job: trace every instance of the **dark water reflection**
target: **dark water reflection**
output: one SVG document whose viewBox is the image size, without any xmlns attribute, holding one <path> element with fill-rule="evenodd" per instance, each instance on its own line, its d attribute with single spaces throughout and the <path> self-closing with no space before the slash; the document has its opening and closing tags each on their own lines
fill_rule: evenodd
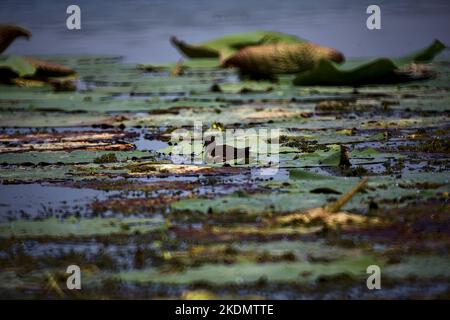
<svg viewBox="0 0 450 320">
<path fill-rule="evenodd" d="M 232 32 L 249 31 L 257 29 L 282 31 L 300 36 L 316 42 L 340 49 L 348 56 L 365 56 L 398 55 L 425 45 L 435 37 L 450 44 L 450 1 L 443 0 L 415 1 L 330 0 L 318 1 L 284 0 L 275 1 L 271 0 L 188 0 L 184 1 L 168 0 L 91 1 L 87 0 L 64 1 L 51 1 L 1 0 L 0 5 L 0 22 L 12 22 L 24 25 L 31 29 L 34 35 L 30 42 L 22 41 L 16 43 L 8 52 L 35 54 L 112 54 L 123 55 L 131 62 L 163 62 L 176 60 L 180 55 L 169 45 L 168 39 L 171 34 L 190 41 L 200 41 Z M 66 9 L 69 4 L 79 4 L 82 12 L 82 31 L 70 31 L 65 28 Z M 366 9 L 369 4 L 379 4 L 382 10 L 382 29 L 378 31 L 371 31 L 366 28 L 365 23 L 367 16 Z"/>
</svg>

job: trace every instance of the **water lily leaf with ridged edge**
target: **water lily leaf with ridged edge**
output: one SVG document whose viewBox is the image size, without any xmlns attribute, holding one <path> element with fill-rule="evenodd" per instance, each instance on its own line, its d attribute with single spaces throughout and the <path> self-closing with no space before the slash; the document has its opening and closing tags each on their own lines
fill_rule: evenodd
<svg viewBox="0 0 450 320">
<path fill-rule="evenodd" d="M 231 34 L 196 45 L 194 44 L 188 44 L 175 38 L 172 38 L 172 43 L 181 53 L 190 58 L 219 58 L 224 59 L 230 56 L 239 50 L 248 46 L 267 44 L 282 43 L 290 44 L 297 43 L 303 43 L 306 41 L 294 36 L 276 32 L 271 32 L 257 31 L 255 32 Z"/>
<path fill-rule="evenodd" d="M 313 69 L 302 72 L 292 82 L 296 85 L 336 85 L 340 86 L 349 85 L 384 84 L 404 82 L 410 80 L 415 80 L 414 75 L 397 72 L 400 67 L 413 63 L 418 63 L 429 62 L 445 48 L 444 44 L 438 40 L 436 40 L 426 48 L 403 58 L 395 59 L 382 58 L 370 61 L 357 66 L 353 64 L 346 64 L 339 66 L 331 61 L 323 59 L 319 61 Z"/>
</svg>

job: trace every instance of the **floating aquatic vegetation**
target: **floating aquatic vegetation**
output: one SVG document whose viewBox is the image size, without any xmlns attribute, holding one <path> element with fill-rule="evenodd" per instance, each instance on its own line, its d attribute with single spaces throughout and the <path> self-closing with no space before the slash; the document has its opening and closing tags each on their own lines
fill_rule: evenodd
<svg viewBox="0 0 450 320">
<path fill-rule="evenodd" d="M 271 78 L 275 75 L 286 73 L 299 73 L 294 80 L 294 85 L 350 85 L 355 86 L 369 84 L 384 84 L 406 82 L 416 80 L 428 79 L 434 76 L 433 72 L 423 65 L 430 61 L 446 47 L 437 39 L 429 47 L 399 59 L 382 58 L 357 66 L 353 63 L 339 67 L 335 63 L 341 63 L 345 60 L 343 54 L 336 50 L 320 46 L 289 36 L 275 34 L 265 35 L 256 42 L 254 38 L 256 34 L 259 38 L 259 33 L 253 34 L 245 34 L 231 35 L 199 45 L 189 45 L 172 36 L 171 41 L 182 53 L 192 58 L 220 58 L 224 67 L 236 67 L 245 75 L 250 75 L 255 78 Z"/>
<path fill-rule="evenodd" d="M 76 74 L 74 70 L 59 64 L 52 63 L 38 59 L 26 57 L 14 56 L 2 56 L 0 58 L 0 82 L 15 84 L 21 86 L 39 86 L 43 83 L 47 82 L 55 84 L 55 89 L 59 90 L 68 88 L 68 83 L 62 86 L 63 82 L 50 78 L 68 76 Z M 11 25 L 0 25 L 0 55 L 17 37 L 26 37 L 28 40 L 31 36 L 31 32 L 22 27 Z"/>
<path fill-rule="evenodd" d="M 83 219 L 70 219 L 61 221 L 52 218 L 47 220 L 35 221 L 18 221 L 0 224 L 0 237 L 27 237 L 31 238 L 36 237 L 69 237 L 78 236 L 82 237 L 87 236 L 106 236 L 116 234 L 123 234 L 144 233 L 156 230 L 164 230 L 165 224 L 161 219 L 153 218 L 143 218 L 107 219 L 103 218 Z"/>
<path fill-rule="evenodd" d="M 345 60 L 343 55 L 339 51 L 310 43 L 303 43 L 299 44 L 280 44 L 262 45 L 247 47 L 239 51 L 234 55 L 222 62 L 224 67 L 234 67 L 238 68 L 242 74 L 247 74 L 261 77 L 279 74 L 292 74 L 302 72 L 311 69 L 322 59 L 333 61 L 337 63 L 341 63 Z"/>
<path fill-rule="evenodd" d="M 0 163 L 6 165 L 27 165 L 34 164 L 32 165 L 55 164 L 86 164 L 95 163 L 95 159 L 101 158 L 112 153 L 108 151 L 90 151 L 74 150 L 69 152 L 65 151 L 33 151 L 14 153 L 0 153 Z M 116 162 L 121 162 L 142 159 L 154 159 L 154 156 L 148 152 L 135 150 L 131 151 L 116 151 L 113 153 L 117 160 Z"/>
<path fill-rule="evenodd" d="M 53 80 L 50 78 L 64 77 L 74 75 L 75 71 L 72 69 L 61 65 L 50 63 L 45 61 L 32 58 L 27 58 L 16 56 L 0 56 L 0 81 L 8 83 L 12 81 L 12 83 L 21 84 L 21 80 L 26 87 L 27 81 L 34 80 L 58 84 L 57 80 Z"/>
<path fill-rule="evenodd" d="M 319 263 L 313 264 L 301 262 L 283 263 L 244 263 L 229 265 L 205 265 L 201 267 L 189 269 L 183 272 L 165 274 L 155 269 L 139 271 L 134 271 L 122 273 L 116 276 L 123 281 L 143 283 L 147 282 L 159 283 L 184 284 L 200 282 L 215 284 L 239 284 L 256 283 L 261 279 L 273 283 L 285 282 L 292 283 L 310 283 L 316 281 L 322 276 L 349 274 L 350 279 L 353 277 L 359 278 L 365 273 L 366 266 L 374 263 L 381 264 L 376 258 L 370 257 L 359 257 L 333 263 Z M 217 277 L 218 273 L 222 277 Z"/>
<path fill-rule="evenodd" d="M 94 163 L 108 163 L 117 162 L 117 158 L 115 154 L 113 153 L 107 153 L 95 158 L 94 161 Z"/>
<path fill-rule="evenodd" d="M 130 139 L 136 136 L 132 133 L 116 132 L 94 132 L 90 131 L 76 132 L 67 131 L 62 133 L 45 133 L 9 134 L 0 135 L 1 148 L 0 153 L 8 153 L 30 151 L 58 151 L 62 150 L 69 151 L 77 149 L 92 150 L 115 150 L 120 151 L 134 149 L 133 145 L 123 142 L 123 139 Z"/>
<path fill-rule="evenodd" d="M 174 37 L 171 38 L 171 43 L 186 56 L 190 58 L 219 58 L 222 60 L 228 57 L 235 52 L 245 47 L 268 44 L 283 43 L 288 44 L 305 42 L 306 41 L 293 36 L 275 32 L 256 31 L 251 33 L 242 33 L 232 34 L 196 45 L 188 44 Z"/>
<path fill-rule="evenodd" d="M 25 59 L 21 57 L 15 56 L 0 56 L 0 73 L 1 71 L 0 79 L 7 79 L 16 76 L 22 77 L 25 76 L 30 76 L 34 75 L 36 71 L 36 67 L 34 66 Z"/>
<path fill-rule="evenodd" d="M 418 52 L 399 59 L 394 59 L 382 58 L 367 62 L 357 66 L 351 64 L 347 66 L 345 65 L 339 66 L 335 64 L 330 60 L 322 59 L 311 69 L 298 74 L 294 81 L 294 85 L 332 85 L 337 86 L 348 85 L 355 86 L 371 84 L 381 84 L 398 83 L 430 78 L 431 74 L 422 68 L 412 65 L 418 63 L 420 64 L 429 62 L 445 48 L 445 45 L 436 39 L 430 46 Z"/>
<path fill-rule="evenodd" d="M 277 82 L 240 80 L 235 69 L 221 69 L 218 59 L 190 59 L 183 62 L 183 74 L 174 77 L 169 74 L 177 62 L 153 69 L 146 65 L 142 70 L 111 56 L 59 56 L 42 58 L 77 70 L 79 80 L 75 92 L 57 92 L 47 83 L 34 87 L 0 86 L 0 187 L 0 210 L 4 218 L 0 225 L 0 296 L 27 298 L 30 292 L 44 298 L 58 298 L 57 290 L 48 288 L 48 272 L 68 298 L 74 294 L 65 289 L 61 266 L 75 263 L 83 267 L 83 289 L 76 298 L 188 298 L 197 297 L 320 298 L 375 297 L 364 290 L 367 264 L 377 264 L 383 267 L 383 289 L 376 298 L 438 297 L 448 292 L 447 260 L 441 256 L 449 248 L 448 209 L 449 181 L 447 147 L 449 107 L 448 93 L 449 65 L 445 57 L 426 65 L 437 77 L 421 82 L 395 85 L 349 86 L 292 86 L 293 75 L 281 75 Z M 279 139 L 264 140 L 264 144 L 279 143 L 277 174 L 263 176 L 249 164 L 232 166 L 228 163 L 173 163 L 171 155 L 179 148 L 188 148 L 196 155 L 201 154 L 203 142 L 198 145 L 187 139 L 176 141 L 171 136 L 178 129 L 194 130 L 194 121 L 202 121 L 203 139 L 238 129 L 238 146 L 243 148 L 247 139 L 253 156 L 264 153 L 264 148 L 255 148 L 261 128 L 280 130 Z M 327 209 L 351 192 L 364 176 L 370 177 L 367 184 L 338 210 Z M 13 189 L 38 190 L 33 197 L 15 197 Z M 62 196 L 56 202 L 57 192 L 89 195 L 81 201 Z M 132 146 L 131 151 L 104 150 L 108 146 Z M 223 272 L 222 279 L 217 280 L 217 272 Z M 27 210 L 31 204 L 36 214 Z"/>
</svg>

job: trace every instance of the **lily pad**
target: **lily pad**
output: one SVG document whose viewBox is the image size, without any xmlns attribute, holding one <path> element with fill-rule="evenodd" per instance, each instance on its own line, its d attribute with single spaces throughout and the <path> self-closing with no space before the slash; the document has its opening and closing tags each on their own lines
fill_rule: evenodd
<svg viewBox="0 0 450 320">
<path fill-rule="evenodd" d="M 329 85 L 340 86 L 347 85 L 354 86 L 372 84 L 381 84 L 396 83 L 415 80 L 413 75 L 398 72 L 399 68 L 407 64 L 429 62 L 446 47 L 439 40 L 435 40 L 430 46 L 418 52 L 396 60 L 384 58 L 374 60 L 357 66 L 349 65 L 345 65 L 339 66 L 329 60 L 322 59 L 313 69 L 299 73 L 293 82 L 296 85 Z"/>
<path fill-rule="evenodd" d="M 255 31 L 255 32 L 231 34 L 199 44 L 188 44 L 173 37 L 171 41 L 176 48 L 185 55 L 190 58 L 218 58 L 225 59 L 235 52 L 247 46 L 278 43 L 302 43 L 306 41 L 293 36 L 276 32 Z"/>
<path fill-rule="evenodd" d="M 108 151 L 82 151 L 76 150 L 71 152 L 62 151 L 40 152 L 10 153 L 0 153 L 0 163 L 5 164 L 48 164 L 76 164 L 93 163 L 97 159 L 105 155 L 112 154 Z M 136 159 L 142 159 L 153 158 L 150 153 L 142 151 L 116 151 L 113 152 L 118 162 Z"/>
<path fill-rule="evenodd" d="M 37 70 L 35 66 L 25 59 L 19 56 L 10 56 L 0 55 L 0 79 L 11 78 L 2 75 L 6 70 L 13 74 L 19 77 L 33 76 Z"/>
<path fill-rule="evenodd" d="M 163 230 L 165 225 L 163 220 L 154 218 L 129 218 L 119 219 L 111 218 L 107 219 L 103 218 L 58 220 L 53 218 L 40 221 L 15 221 L 0 224 L 0 237 L 4 238 L 11 237 L 51 237 L 92 236 L 96 236 L 119 234 L 146 233 L 157 230 Z"/>
<path fill-rule="evenodd" d="M 297 262 L 289 263 L 267 263 L 263 264 L 245 263 L 230 265 L 205 265 L 198 268 L 194 268 L 181 272 L 170 274 L 164 274 L 155 269 L 120 273 L 117 277 L 123 281 L 129 282 L 146 283 L 146 282 L 157 283 L 188 284 L 198 282 L 205 282 L 213 284 L 245 284 L 254 283 L 263 278 L 270 282 L 312 283 L 322 276 L 327 276 L 347 274 L 351 278 L 361 278 L 365 273 L 367 266 L 373 264 L 382 264 L 381 261 L 373 257 L 365 256 L 356 258 L 350 259 L 325 264 Z M 220 273 L 220 277 L 216 276 Z"/>
</svg>

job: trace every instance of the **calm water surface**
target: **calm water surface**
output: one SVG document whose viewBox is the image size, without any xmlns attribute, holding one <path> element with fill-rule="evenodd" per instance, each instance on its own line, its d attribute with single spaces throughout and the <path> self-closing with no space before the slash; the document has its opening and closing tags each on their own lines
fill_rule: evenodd
<svg viewBox="0 0 450 320">
<path fill-rule="evenodd" d="M 233 32 L 260 30 L 274 30 L 292 34 L 339 49 L 349 56 L 384 56 L 399 55 L 426 45 L 435 37 L 450 44 L 450 1 L 444 0 L 413 1 L 331 0 L 313 1 L 291 0 L 183 0 L 130 0 L 126 1 L 110 0 L 91 1 L 87 0 L 53 1 L 1 0 L 0 5 L 0 23 L 19 23 L 33 31 L 33 38 L 29 41 L 22 40 L 15 43 L 7 52 L 25 54 L 107 54 L 122 55 L 130 62 L 167 62 L 176 60 L 180 57 L 167 40 L 173 34 L 192 43 Z M 82 14 L 82 31 L 68 31 L 65 25 L 66 9 L 69 4 L 79 4 Z M 377 31 L 368 30 L 365 25 L 367 16 L 366 9 L 369 4 L 379 4 L 382 11 L 382 29 Z"/>
</svg>

